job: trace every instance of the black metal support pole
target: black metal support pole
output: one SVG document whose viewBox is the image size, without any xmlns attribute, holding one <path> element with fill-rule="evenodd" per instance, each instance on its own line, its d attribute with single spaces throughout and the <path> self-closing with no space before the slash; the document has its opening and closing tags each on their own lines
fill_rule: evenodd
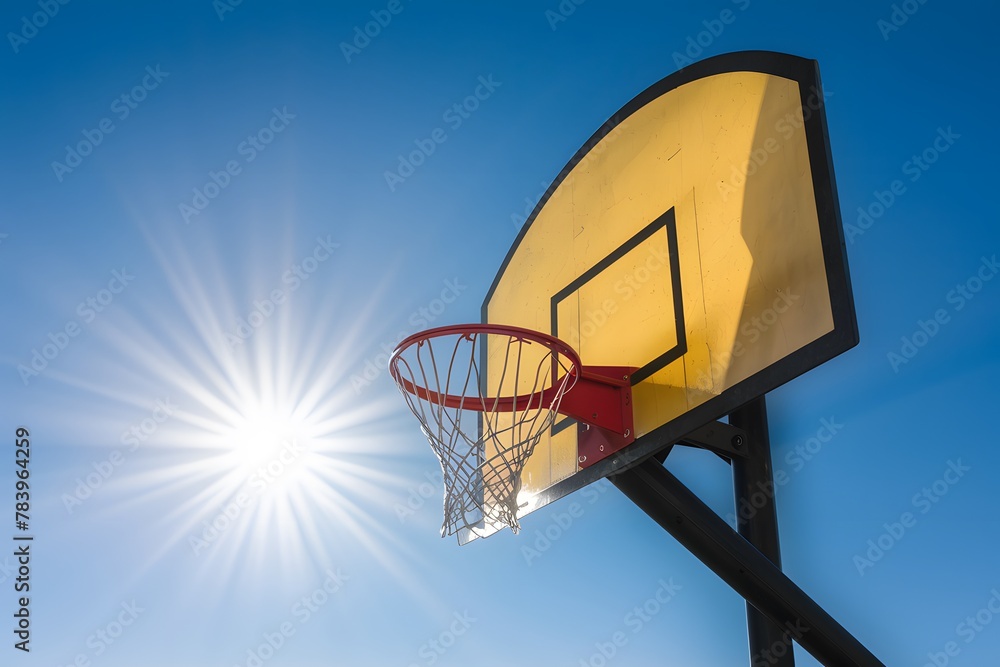
<svg viewBox="0 0 1000 667">
<path fill-rule="evenodd" d="M 836 667 L 885 667 L 864 646 L 780 571 L 769 559 L 752 546 L 655 459 L 649 460 L 609 478 L 623 493 L 757 609 L 764 614 L 824 665 Z"/>
<path fill-rule="evenodd" d="M 761 396 L 730 414 L 729 424 L 745 430 L 747 439 L 743 446 L 747 454 L 747 458 L 733 457 L 732 463 L 738 532 L 780 570 L 781 566 L 775 495 L 765 397 Z M 794 667 L 794 655 L 790 650 L 778 658 L 772 649 L 788 641 L 785 629 L 772 622 L 747 601 L 747 622 L 751 665 L 759 664 L 759 656 L 770 655 L 768 663 L 777 667 Z"/>
</svg>

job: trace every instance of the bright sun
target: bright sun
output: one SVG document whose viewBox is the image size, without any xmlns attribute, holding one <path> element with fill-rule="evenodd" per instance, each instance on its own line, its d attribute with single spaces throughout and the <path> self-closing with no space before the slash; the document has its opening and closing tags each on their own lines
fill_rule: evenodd
<svg viewBox="0 0 1000 667">
<path fill-rule="evenodd" d="M 132 465 L 118 477 L 123 500 L 116 511 L 132 511 L 136 497 L 162 510 L 156 536 L 162 546 L 150 555 L 145 567 L 154 568 L 171 549 L 186 551 L 210 583 L 245 576 L 254 580 L 280 572 L 288 581 L 311 575 L 317 563 L 328 563 L 348 549 L 361 549 L 391 573 L 403 572 L 405 565 L 395 554 L 400 537 L 384 520 L 394 493 L 403 493 L 410 481 L 386 471 L 385 458 L 397 453 L 398 444 L 386 417 L 399 412 L 396 401 L 359 400 L 348 378 L 370 323 L 359 317 L 351 327 L 344 327 L 334 307 L 295 310 L 289 302 L 236 348 L 223 335 L 239 317 L 243 305 L 216 271 L 220 262 L 210 254 L 191 258 L 188 244 L 158 240 L 154 250 L 178 303 L 180 328 L 155 320 L 110 333 L 117 354 L 125 354 L 128 375 L 154 379 L 180 407 L 146 447 L 153 465 Z M 135 390 L 95 388 L 130 405 L 136 403 Z M 84 378 L 71 380 L 86 387 Z M 261 274 L 259 266 L 247 275 Z"/>
<path fill-rule="evenodd" d="M 293 492 L 309 475 L 309 469 L 313 461 L 315 448 L 307 422 L 298 418 L 293 410 L 280 405 L 265 405 L 255 402 L 235 419 L 230 431 L 224 438 L 229 451 L 226 458 L 232 473 L 250 490 L 261 495 L 261 501 L 277 492 L 282 493 Z"/>
<path fill-rule="evenodd" d="M 283 451 L 287 451 L 289 444 L 298 444 L 304 435 L 301 423 L 292 417 L 290 411 L 278 409 L 256 409 L 249 414 L 244 415 L 241 421 L 234 425 L 232 432 L 227 438 L 227 443 L 232 449 L 232 454 L 242 467 L 253 468 L 266 465 L 273 460 L 281 457 Z"/>
</svg>

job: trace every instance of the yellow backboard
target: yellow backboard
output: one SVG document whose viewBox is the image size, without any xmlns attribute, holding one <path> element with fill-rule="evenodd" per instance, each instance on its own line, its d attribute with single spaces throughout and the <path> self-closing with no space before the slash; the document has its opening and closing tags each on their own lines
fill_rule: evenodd
<svg viewBox="0 0 1000 667">
<path fill-rule="evenodd" d="M 569 162 L 535 208 L 502 265 L 482 308 L 483 322 L 519 326 L 555 335 L 576 348 L 586 366 L 636 366 L 632 377 L 636 442 L 606 460 L 582 465 L 577 452 L 577 423 L 561 417 L 541 439 L 523 473 L 519 498 L 520 516 L 649 455 L 856 344 L 857 331 L 827 136 L 823 97 L 815 61 L 775 53 L 749 52 L 720 56 L 687 67 L 644 91 L 607 122 Z"/>
</svg>

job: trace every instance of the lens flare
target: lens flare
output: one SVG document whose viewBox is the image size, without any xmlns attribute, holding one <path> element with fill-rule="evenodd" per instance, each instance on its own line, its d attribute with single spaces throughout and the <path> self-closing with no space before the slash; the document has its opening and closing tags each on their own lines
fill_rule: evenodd
<svg viewBox="0 0 1000 667">
<path fill-rule="evenodd" d="M 388 498 L 402 495 L 409 481 L 386 471 L 385 461 L 400 456 L 390 417 L 401 412 L 387 381 L 387 393 L 360 397 L 348 378 L 358 365 L 358 350 L 369 344 L 365 317 L 357 317 L 347 326 L 335 313 L 351 312 L 363 315 L 370 306 L 348 303 L 352 291 L 330 289 L 337 274 L 331 266 L 277 307 L 268 319 L 255 318 L 251 334 L 236 340 L 228 334 L 241 319 L 241 306 L 254 299 L 234 298 L 208 242 L 165 243 L 163 233 L 147 237 L 170 290 L 155 301 L 115 317 L 98 335 L 107 353 L 90 359 L 90 368 L 57 378 L 90 396 L 95 414 L 112 402 L 127 406 L 144 405 L 143 397 L 167 396 L 177 408 L 140 446 L 102 492 L 103 515 L 93 511 L 84 518 L 105 523 L 111 518 L 134 525 L 148 543 L 142 568 L 152 570 L 166 557 L 186 562 L 206 582 L 257 582 L 262 576 L 312 581 L 312 573 L 350 556 L 373 562 L 405 582 L 410 566 Z M 246 271 L 248 285 L 261 273 L 280 277 L 295 253 L 280 253 L 273 266 Z M 327 305 L 322 310 L 310 306 L 318 301 Z M 220 597 L 225 587 L 214 587 Z"/>
</svg>

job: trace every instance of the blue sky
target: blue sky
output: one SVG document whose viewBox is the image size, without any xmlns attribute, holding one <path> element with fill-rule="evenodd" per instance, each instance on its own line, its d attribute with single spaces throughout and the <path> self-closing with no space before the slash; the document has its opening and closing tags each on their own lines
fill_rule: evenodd
<svg viewBox="0 0 1000 667">
<path fill-rule="evenodd" d="M 746 665 L 745 617 L 741 599 L 604 481 L 525 519 L 520 536 L 503 533 L 462 548 L 439 538 L 440 504 L 433 457 L 385 371 L 383 347 L 422 326 L 478 320 L 481 301 L 518 230 L 514 224 L 585 140 L 635 94 L 677 69 L 677 57 L 726 9 L 736 17 L 696 57 L 749 49 L 781 51 L 818 59 L 829 98 L 827 113 L 843 218 L 850 225 L 898 180 L 894 202 L 847 243 L 862 344 L 768 396 L 775 466 L 789 475 L 777 494 L 785 571 L 887 664 L 985 665 L 1000 652 L 1000 607 L 993 420 L 997 394 L 1000 280 L 984 280 L 1000 247 L 994 204 L 997 96 L 992 69 L 996 6 L 986 2 L 919 2 L 893 3 L 838 3 L 820 8 L 750 0 L 691 3 L 479 4 L 262 2 L 95 3 L 15 0 L 0 9 L 4 85 L 0 273 L 4 282 L 0 427 L 10 443 L 18 425 L 31 432 L 31 653 L 18 652 L 5 632 L 3 665 L 253 665 L 256 654 L 267 665 L 600 665 L 599 647 L 620 630 L 628 639 L 607 664 Z M 724 516 L 733 511 L 728 467 L 708 453 L 677 451 L 668 466 Z M 446 139 L 403 181 L 388 183 L 385 173 L 440 127 Z M 0 610 L 16 612 L 14 557 L 0 557 Z M 939 326 L 905 363 L 891 363 L 895 354 L 939 313 Z M 482 84 L 493 91 L 467 119 L 444 114 Z M 919 173 L 906 163 L 933 146 L 939 131 L 954 139 Z M 843 426 L 807 460 L 797 451 L 817 435 L 827 419 Z M 646 619 L 632 611 L 657 595 L 665 581 L 677 594 Z M 9 447 L 0 495 L 13 513 L 15 460 Z M 855 558 L 881 539 L 891 549 L 861 572 Z M 372 15 L 386 23 L 374 38 L 345 50 Z M 882 535 L 908 511 L 913 516 L 899 538 Z M 267 443 L 293 436 L 302 447 L 270 452 Z M 441 313 L 433 304 L 448 289 L 457 298 Z M 573 524 L 555 530 L 575 503 Z M 255 472 L 276 459 L 276 475 Z M 799 650 L 799 665 L 817 664 Z"/>
</svg>

